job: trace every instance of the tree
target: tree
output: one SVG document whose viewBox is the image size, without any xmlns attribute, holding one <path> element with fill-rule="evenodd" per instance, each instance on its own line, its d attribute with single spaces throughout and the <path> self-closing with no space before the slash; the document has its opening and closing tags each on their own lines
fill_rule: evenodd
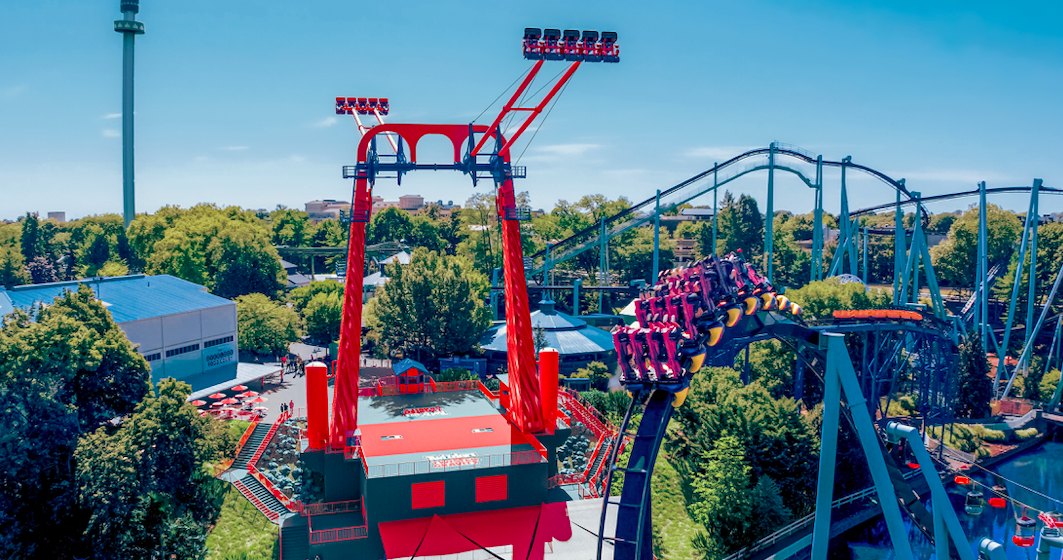
<svg viewBox="0 0 1063 560">
<path fill-rule="evenodd" d="M 262 355 L 276 356 L 287 354 L 289 345 L 298 340 L 302 335 L 299 323 L 299 316 L 294 310 L 279 304 L 264 295 L 255 293 L 235 298 L 237 305 L 239 349 Z"/>
<path fill-rule="evenodd" d="M 176 553 L 181 558 L 201 558 L 205 556 L 205 535 L 214 510 L 211 487 L 221 483 L 212 478 L 203 466 L 233 449 L 235 443 L 225 424 L 210 417 L 200 417 L 196 408 L 186 401 L 192 389 L 185 383 L 168 378 L 159 383 L 156 395 L 151 395 L 138 405 L 135 413 L 116 430 L 108 425 L 82 437 L 75 453 L 79 486 L 78 502 L 90 515 L 85 534 L 96 556 L 102 558 L 167 558 Z"/>
<path fill-rule="evenodd" d="M 146 361 L 137 353 L 101 303 L 85 285 L 75 292 L 67 292 L 48 306 L 24 312 L 18 311 L 6 317 L 0 330 L 0 426 L 0 456 L 5 457 L 5 469 L 0 470 L 0 522 L 6 527 L 0 534 L 0 557 L 84 557 L 88 555 L 81 545 L 81 531 L 84 524 L 83 511 L 76 505 L 77 485 L 72 458 L 79 436 L 111 419 L 131 413 L 148 390 L 149 369 Z"/>
<path fill-rule="evenodd" d="M 40 224 L 36 213 L 27 213 L 25 217 L 21 220 L 22 224 L 21 247 L 23 256 L 26 262 L 32 262 L 36 257 L 40 255 L 40 238 L 39 234 Z"/>
<path fill-rule="evenodd" d="M 764 229 L 764 218 L 759 210 L 755 199 L 743 193 L 736 201 L 728 190 L 724 195 L 720 211 L 717 218 L 718 232 L 718 241 L 717 254 L 725 254 L 741 249 L 750 261 L 756 256 L 763 252 Z"/>
<path fill-rule="evenodd" d="M 592 387 L 599 390 L 603 390 L 607 389 L 609 379 L 612 373 L 609 367 L 605 363 L 598 361 L 594 361 L 587 364 L 587 366 L 579 369 L 570 376 L 573 378 L 586 378 L 591 380 Z"/>
<path fill-rule="evenodd" d="M 543 348 L 545 348 L 549 345 L 545 328 L 540 326 L 533 329 L 534 337 L 534 347 L 537 355 Z"/>
<path fill-rule="evenodd" d="M 285 287 L 286 277 L 277 252 L 261 229 L 245 222 L 230 221 L 207 246 L 208 259 L 214 266 L 213 292 L 222 297 L 232 298 L 251 293 L 274 295 Z"/>
<path fill-rule="evenodd" d="M 892 305 L 892 299 L 885 291 L 878 289 L 867 289 L 864 285 L 854 282 L 843 284 L 836 278 L 829 278 L 822 281 L 812 282 L 801 288 L 787 291 L 786 296 L 802 308 L 802 316 L 813 319 L 830 317 L 835 310 L 854 310 L 885 308 Z"/>
<path fill-rule="evenodd" d="M 51 262 L 45 256 L 38 256 L 33 259 L 26 267 L 33 283 L 38 284 L 58 281 L 55 270 Z"/>
<path fill-rule="evenodd" d="M 483 305 L 487 280 L 460 257 L 446 257 L 419 247 L 414 252 L 409 265 L 401 266 L 396 263 L 388 265 L 386 272 L 390 279 L 367 305 L 365 312 L 366 320 L 371 330 L 388 351 L 400 350 L 407 356 L 416 355 L 420 361 L 472 351 L 490 324 L 489 310 Z"/>
<path fill-rule="evenodd" d="M 938 278 L 942 284 L 963 287 L 974 286 L 975 278 L 978 238 L 979 208 L 971 208 L 951 224 L 947 238 L 941 243 L 930 250 L 931 260 Z M 1019 242 L 1022 229 L 1022 225 L 1017 216 L 1013 213 L 994 205 L 987 205 L 988 258 L 990 266 L 1009 256 Z M 997 286 L 1003 286 L 1005 282 L 998 282 Z"/>
<path fill-rule="evenodd" d="M 314 341 L 325 344 L 338 340 L 341 326 L 343 306 L 343 301 L 339 291 L 329 293 L 319 293 L 313 296 L 306 306 L 303 312 L 307 333 Z"/>
<path fill-rule="evenodd" d="M 313 281 L 309 285 L 300 287 L 293 290 L 288 294 L 288 298 L 298 311 L 303 311 L 314 297 L 319 294 L 329 294 L 336 293 L 342 298 L 344 292 L 344 288 L 343 284 L 333 281 Z"/>
<path fill-rule="evenodd" d="M 654 236 L 652 227 L 638 228 L 630 232 L 625 233 L 620 240 L 614 244 L 616 256 L 613 260 L 613 270 L 618 271 L 622 283 L 626 284 L 634 280 L 643 280 L 651 284 L 656 280 L 652 279 L 653 247 Z M 674 241 L 670 238 L 666 229 L 662 227 L 660 233 L 659 256 L 660 270 L 668 269 L 674 259 Z"/>
<path fill-rule="evenodd" d="M 960 348 L 958 372 L 958 405 L 956 411 L 957 416 L 963 418 L 985 418 L 991 415 L 990 401 L 992 397 L 992 389 L 993 383 L 989 375 L 988 361 L 980 339 L 972 333 Z"/>
<path fill-rule="evenodd" d="M 434 376 L 434 380 L 437 382 L 447 382 L 473 380 L 479 380 L 479 376 L 465 369 L 459 368 L 449 368 Z"/>
<path fill-rule="evenodd" d="M 304 246 L 310 239 L 310 232 L 311 226 L 307 212 L 279 207 L 269 215 L 272 227 L 272 243 L 276 245 L 285 245 L 291 247 L 297 247 Z"/>
<path fill-rule="evenodd" d="M 396 207 L 389 207 L 372 215 L 366 231 L 367 243 L 374 244 L 391 241 L 400 241 L 408 238 L 412 230 L 412 221 L 409 213 Z"/>
<path fill-rule="evenodd" d="M 734 436 L 724 436 L 706 455 L 707 463 L 703 475 L 692 481 L 696 500 L 690 507 L 692 518 L 706 527 L 712 540 L 728 552 L 732 552 L 780 526 L 790 518 L 790 512 L 782 503 L 778 485 L 768 477 L 763 477 L 754 484 L 751 475 L 752 468 L 746 464 L 744 445 Z"/>
</svg>

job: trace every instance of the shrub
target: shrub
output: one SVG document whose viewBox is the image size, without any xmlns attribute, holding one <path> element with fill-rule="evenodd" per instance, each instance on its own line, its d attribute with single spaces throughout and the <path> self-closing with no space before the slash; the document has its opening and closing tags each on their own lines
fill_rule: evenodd
<svg viewBox="0 0 1063 560">
<path fill-rule="evenodd" d="M 1025 440 L 1030 439 L 1037 436 L 1039 432 L 1036 428 L 1031 427 L 1031 428 L 1016 430 L 1015 433 L 1016 437 L 1020 440 Z"/>
<path fill-rule="evenodd" d="M 991 456 L 991 452 L 988 448 L 983 446 L 978 448 L 976 452 L 976 458 L 986 458 Z"/>
</svg>

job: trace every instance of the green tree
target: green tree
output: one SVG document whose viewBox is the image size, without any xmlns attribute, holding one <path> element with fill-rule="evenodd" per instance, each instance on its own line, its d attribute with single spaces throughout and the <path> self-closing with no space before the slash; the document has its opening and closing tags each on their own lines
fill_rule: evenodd
<svg viewBox="0 0 1063 560">
<path fill-rule="evenodd" d="M 401 241 L 410 237 L 412 229 L 412 219 L 407 211 L 394 207 L 389 207 L 372 215 L 366 231 L 367 243 L 374 244 L 391 241 Z"/>
<path fill-rule="evenodd" d="M 439 382 L 463 381 L 470 380 L 478 380 L 479 376 L 465 369 L 459 368 L 449 368 L 434 376 L 434 381 Z"/>
<path fill-rule="evenodd" d="M 224 484 L 213 479 L 204 466 L 233 449 L 233 438 L 223 423 L 210 417 L 200 417 L 196 408 L 186 401 L 192 389 L 185 383 L 171 379 L 162 380 L 154 394 L 143 400 L 137 407 L 136 412 L 117 429 L 103 427 L 83 437 L 76 449 L 79 506 L 91 513 L 85 534 L 97 558 L 170 558 L 172 554 L 182 558 L 204 558 L 207 526 L 217 508 L 213 501 L 213 486 Z"/>
<path fill-rule="evenodd" d="M 340 292 L 332 292 L 330 293 L 319 293 L 313 296 L 303 311 L 303 315 L 307 333 L 314 341 L 325 344 L 338 340 L 341 326 L 343 305 L 342 297 Z"/>
<path fill-rule="evenodd" d="M 754 198 L 743 194 L 736 200 L 728 190 L 724 195 L 720 210 L 717 217 L 718 233 L 718 242 L 717 253 L 722 255 L 735 251 L 742 250 L 750 261 L 763 252 L 764 230 L 764 219 Z"/>
<path fill-rule="evenodd" d="M 55 270 L 50 260 L 42 256 L 38 256 L 31 261 L 26 267 L 33 283 L 38 284 L 58 281 Z"/>
<path fill-rule="evenodd" d="M 344 292 L 344 288 L 343 284 L 333 281 L 313 281 L 309 285 L 300 287 L 293 290 L 288 294 L 288 299 L 300 312 L 304 310 L 311 300 L 318 294 L 329 294 L 336 293 L 342 298 Z"/>
<path fill-rule="evenodd" d="M 40 223 L 36 213 L 28 213 L 21 219 L 22 225 L 21 246 L 23 257 L 26 262 L 30 262 L 40 255 L 40 234 L 39 236 Z"/>
<path fill-rule="evenodd" d="M 966 288 L 974 286 L 978 240 L 979 209 L 972 207 L 950 225 L 947 238 L 929 251 L 936 275 L 942 284 Z M 987 208 L 988 259 L 991 265 L 1005 258 L 1012 253 L 1021 235 L 1022 225 L 1017 216 L 1011 212 L 990 204 Z M 1003 282 L 998 282 L 997 286 L 1002 286 Z"/>
<path fill-rule="evenodd" d="M 238 336 L 240 349 L 262 355 L 277 356 L 287 353 L 290 344 L 300 339 L 302 335 L 298 314 L 293 310 L 272 300 L 264 295 L 255 293 L 237 297 Z"/>
<path fill-rule="evenodd" d="M 639 228 L 625 234 L 622 239 L 617 242 L 614 250 L 616 255 L 613 259 L 613 269 L 619 273 L 621 282 L 625 284 L 633 280 L 643 280 L 652 284 L 653 243 L 654 239 L 653 227 Z M 666 229 L 662 227 L 660 232 L 659 261 L 661 270 L 669 268 L 674 259 L 675 242 L 670 238 Z"/>
<path fill-rule="evenodd" d="M 253 293 L 272 295 L 279 293 L 285 285 L 286 277 L 277 252 L 261 229 L 245 222 L 230 221 L 211 241 L 207 248 L 209 260 L 214 266 L 213 292 L 222 297 L 233 298 L 243 295 Z"/>
<path fill-rule="evenodd" d="M 992 381 L 989 375 L 988 361 L 980 339 L 972 333 L 960 348 L 957 384 L 959 388 L 958 401 L 956 416 L 963 418 L 985 418 L 991 415 L 990 401 L 992 397 Z"/>
<path fill-rule="evenodd" d="M 276 245 L 285 245 L 291 247 L 298 247 L 306 245 L 310 240 L 311 226 L 308 213 L 303 211 L 278 207 L 278 209 L 270 213 L 270 218 L 272 234 L 272 243 Z"/>
<path fill-rule="evenodd" d="M 79 436 L 111 419 L 131 413 L 148 390 L 148 366 L 88 287 L 82 285 L 77 292 L 67 292 L 49 305 L 26 313 L 19 310 L 5 318 L 0 329 L 0 426 L 0 456 L 5 457 L 5 468 L 0 470 L 0 520 L 6 528 L 0 534 L 0 557 L 86 557 L 89 552 L 82 547 L 83 512 L 76 503 L 77 485 L 72 458 Z"/>
<path fill-rule="evenodd" d="M 594 361 L 587 364 L 587 366 L 579 369 L 570 376 L 573 378 L 586 378 L 591 380 L 592 387 L 599 390 L 605 390 L 612 373 L 611 369 L 605 363 L 598 361 Z"/>
<path fill-rule="evenodd" d="M 486 279 L 460 258 L 443 256 L 419 247 L 414 251 L 410 264 L 405 266 L 395 263 L 388 266 L 386 272 L 390 279 L 367 305 L 365 314 L 368 325 L 383 346 L 389 351 L 401 350 L 406 356 L 417 356 L 418 360 L 471 352 L 490 324 L 489 310 L 484 305 Z"/>
<path fill-rule="evenodd" d="M 812 282 L 799 289 L 786 291 L 786 296 L 802 308 L 802 316 L 813 319 L 826 318 L 831 317 L 834 310 L 853 310 L 872 309 L 889 307 L 892 303 L 892 299 L 885 291 L 878 289 L 867 289 L 861 284 L 855 282 L 843 284 L 836 278 L 829 278 L 822 281 Z"/>
<path fill-rule="evenodd" d="M 707 462 L 704 474 L 692 481 L 696 500 L 690 507 L 692 518 L 706 527 L 710 538 L 727 552 L 732 552 L 785 523 L 790 517 L 790 512 L 782 503 L 778 485 L 765 476 L 753 484 L 752 469 L 745 461 L 745 448 L 736 436 L 724 436 L 706 455 Z"/>
</svg>

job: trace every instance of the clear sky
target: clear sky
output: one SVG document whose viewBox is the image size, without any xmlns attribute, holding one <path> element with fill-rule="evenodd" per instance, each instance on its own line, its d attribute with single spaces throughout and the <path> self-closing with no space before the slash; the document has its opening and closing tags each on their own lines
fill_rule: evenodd
<svg viewBox="0 0 1063 560">
<path fill-rule="evenodd" d="M 842 1 L 560 2 L 409 1 L 405 2 L 142 0 L 139 18 L 148 28 L 136 45 L 137 211 L 153 212 L 162 205 L 207 202 L 252 208 L 297 207 L 317 198 L 350 199 L 351 182 L 341 179 L 341 165 L 354 163 L 358 135 L 351 118 L 334 115 L 335 96 L 389 97 L 393 122 L 464 123 L 474 118 L 531 63 L 522 59 L 519 44 L 524 26 L 618 31 L 621 45 L 621 64 L 584 64 L 524 155 L 529 175 L 517 188 L 530 191 L 535 208 L 595 192 L 641 200 L 746 149 L 778 141 L 795 144 L 834 160 L 846 156 L 898 178 L 927 195 L 970 189 L 981 179 L 993 186 L 1027 185 L 1037 176 L 1048 186 L 1063 187 L 1063 6 L 1060 2 Z M 121 36 L 113 31 L 119 0 L 0 1 L 0 220 L 28 212 L 66 211 L 69 218 L 121 210 Z M 397 185 L 380 181 L 374 192 L 390 200 L 408 192 L 461 203 L 476 191 L 460 173 L 418 172 Z M 809 190 L 786 176 L 776 181 L 776 207 L 806 213 L 813 204 Z M 873 180 L 852 179 L 852 208 L 892 201 L 893 193 Z M 443 140 L 425 140 L 419 160 L 446 162 L 450 156 Z M 764 174 L 731 184 L 732 190 L 751 193 L 764 203 Z M 826 210 L 838 212 L 837 175 L 827 174 Z M 1043 198 L 1042 212 L 1063 211 L 1063 198 Z M 994 200 L 1010 209 L 1026 210 L 1022 196 Z M 932 206 L 933 211 L 966 207 L 973 199 Z M 565 63 L 552 62 L 542 72 L 552 77 Z"/>
</svg>

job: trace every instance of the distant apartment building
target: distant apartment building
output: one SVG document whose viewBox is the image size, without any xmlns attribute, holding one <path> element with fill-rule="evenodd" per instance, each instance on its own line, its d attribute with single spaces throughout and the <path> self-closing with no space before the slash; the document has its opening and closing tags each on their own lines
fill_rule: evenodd
<svg viewBox="0 0 1063 560">
<path fill-rule="evenodd" d="M 305 210 L 311 219 L 317 220 L 330 218 L 334 219 L 338 219 L 341 211 L 349 211 L 352 204 L 348 201 L 344 201 L 329 199 L 323 200 L 316 200 L 305 203 Z"/>
<path fill-rule="evenodd" d="M 47 217 L 49 219 L 53 219 L 60 223 L 65 223 L 66 221 L 65 215 L 65 211 L 58 212 L 48 212 Z"/>
</svg>

